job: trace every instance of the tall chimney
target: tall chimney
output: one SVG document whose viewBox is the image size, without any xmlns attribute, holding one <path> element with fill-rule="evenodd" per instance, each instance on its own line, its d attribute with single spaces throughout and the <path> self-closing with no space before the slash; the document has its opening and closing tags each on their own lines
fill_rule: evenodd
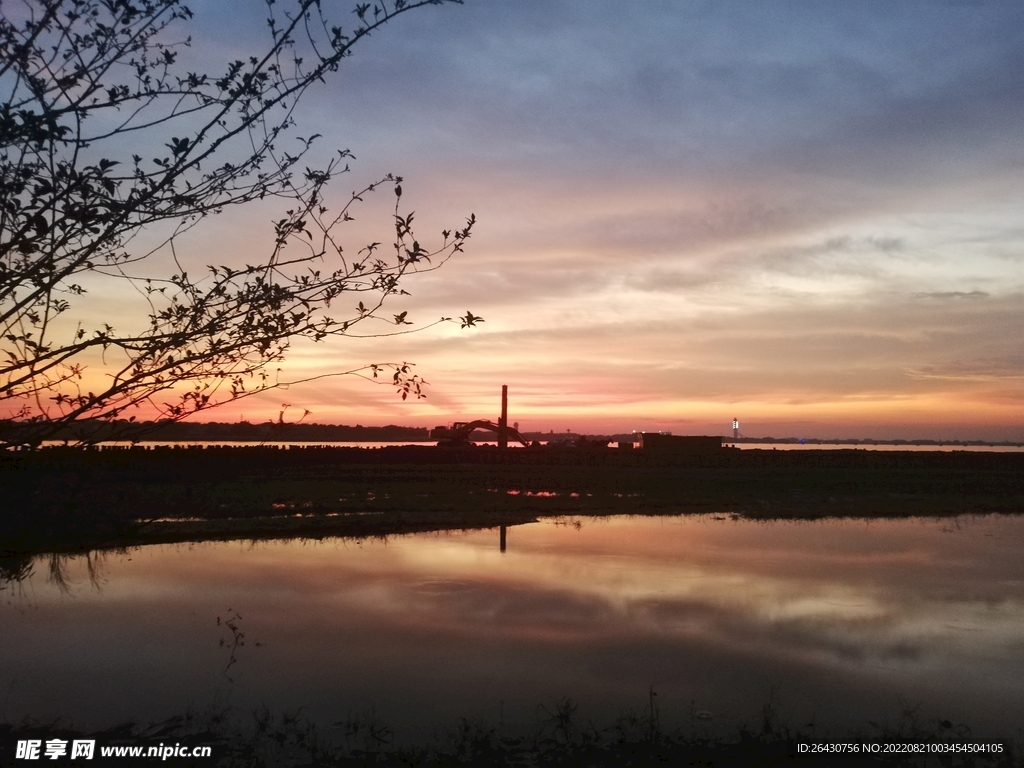
<svg viewBox="0 0 1024 768">
<path fill-rule="evenodd" d="M 508 447 L 507 424 L 507 393 L 508 389 L 507 385 L 502 385 L 501 414 L 499 420 L 498 443 L 499 448 L 504 449 Z"/>
</svg>

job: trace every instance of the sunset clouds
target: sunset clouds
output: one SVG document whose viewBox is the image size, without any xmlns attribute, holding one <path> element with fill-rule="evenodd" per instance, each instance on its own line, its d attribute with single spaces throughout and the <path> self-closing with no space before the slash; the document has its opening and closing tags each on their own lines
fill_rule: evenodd
<svg viewBox="0 0 1024 768">
<path fill-rule="evenodd" d="M 336 181 L 338 197 L 389 171 L 406 177 L 404 202 L 416 212 L 423 241 L 474 212 L 480 221 L 465 253 L 433 275 L 409 281 L 395 308 L 421 323 L 471 310 L 487 320 L 475 331 L 448 327 L 387 340 L 340 342 L 295 349 L 285 368 L 295 379 L 374 361 L 411 360 L 431 385 L 425 402 L 403 405 L 390 391 L 343 378 L 292 389 L 284 399 L 310 409 L 318 422 L 435 424 L 461 417 L 495 417 L 501 383 L 511 387 L 511 418 L 528 430 L 616 431 L 642 429 L 724 433 L 735 415 L 751 435 L 1022 438 L 1024 238 L 1021 126 L 1024 122 L 1024 11 L 1018 3 L 744 3 L 468 2 L 403 16 L 364 43 L 333 80 L 311 93 L 298 115 L 302 135 L 320 132 L 323 151 L 348 147 L 357 155 L 350 175 Z M 190 240 L 197 260 L 214 247 L 228 260 L 267 246 L 272 210 L 227 216 Z M 207 58 L 260 32 L 258 20 L 228 25 L 239 8 L 197 3 L 194 49 Z M 369 203 L 352 226 L 353 242 L 388 239 L 388 199 Z M 277 412 L 282 393 L 210 417 L 267 419 Z"/>
</svg>

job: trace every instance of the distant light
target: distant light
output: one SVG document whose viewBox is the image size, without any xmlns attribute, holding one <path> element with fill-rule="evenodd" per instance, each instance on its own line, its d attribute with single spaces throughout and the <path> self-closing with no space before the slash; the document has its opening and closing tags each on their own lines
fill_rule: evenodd
<svg viewBox="0 0 1024 768">
<path fill-rule="evenodd" d="M 734 430 L 739 428 L 739 423 L 738 419 L 734 418 L 732 422 L 732 427 Z"/>
</svg>

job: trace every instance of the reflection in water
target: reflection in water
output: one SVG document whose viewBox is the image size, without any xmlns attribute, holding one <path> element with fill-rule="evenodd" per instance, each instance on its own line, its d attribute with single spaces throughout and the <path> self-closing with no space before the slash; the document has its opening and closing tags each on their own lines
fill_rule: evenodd
<svg viewBox="0 0 1024 768">
<path fill-rule="evenodd" d="M 34 567 L 34 560 L 31 556 L 19 557 L 0 557 L 0 589 L 2 589 L 8 584 L 16 584 L 22 582 L 30 576 Z"/>
<path fill-rule="evenodd" d="M 643 709 L 656 691 L 663 723 L 698 719 L 724 732 L 770 708 L 784 721 L 845 726 L 891 719 L 920 702 L 923 716 L 968 723 L 978 732 L 1014 733 L 1024 702 L 1024 577 L 1019 564 L 1024 518 L 996 517 L 950 520 L 753 522 L 708 516 L 679 518 L 610 518 L 515 526 L 515 548 L 506 548 L 506 529 L 479 532 L 399 537 L 383 541 L 304 541 L 151 546 L 108 555 L 98 578 L 95 557 L 69 560 L 62 579 L 47 580 L 45 569 L 3 564 L 23 577 L 19 588 L 0 591 L 0 690 L 7 691 L 0 717 L 63 717 L 90 727 L 128 718 L 159 718 L 229 699 L 240 708 L 264 702 L 277 709 L 300 707 L 326 723 L 372 707 L 411 739 L 464 716 L 533 724 L 538 708 L 569 696 L 581 703 L 580 717 L 607 721 L 626 708 Z M 226 655 L 216 621 L 229 607 L 245 617 L 244 631 L 257 640 Z"/>
</svg>

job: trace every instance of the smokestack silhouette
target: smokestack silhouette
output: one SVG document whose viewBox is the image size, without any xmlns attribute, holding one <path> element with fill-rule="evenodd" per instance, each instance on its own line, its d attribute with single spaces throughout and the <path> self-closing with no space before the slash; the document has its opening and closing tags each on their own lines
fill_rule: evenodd
<svg viewBox="0 0 1024 768">
<path fill-rule="evenodd" d="M 498 447 L 502 449 L 506 449 L 508 444 L 507 427 L 507 399 L 508 389 L 507 385 L 502 385 L 501 415 L 499 419 L 498 442 Z"/>
</svg>

